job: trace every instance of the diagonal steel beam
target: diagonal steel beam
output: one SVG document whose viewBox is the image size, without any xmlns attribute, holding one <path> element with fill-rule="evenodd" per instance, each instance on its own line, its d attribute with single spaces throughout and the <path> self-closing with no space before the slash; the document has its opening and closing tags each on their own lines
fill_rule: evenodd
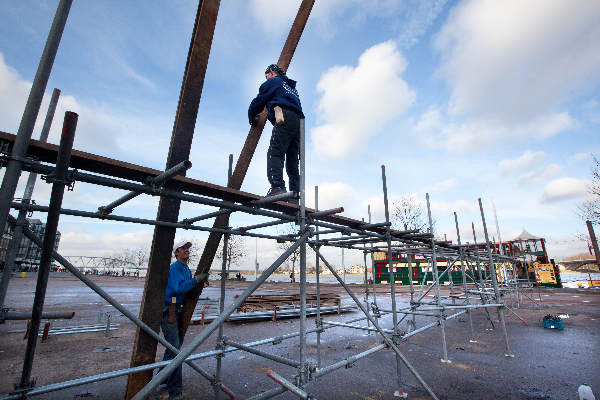
<svg viewBox="0 0 600 400">
<path fill-rule="evenodd" d="M 251 127 L 232 176 L 228 183 L 228 187 L 239 190 L 243 182 L 266 122 L 266 112 L 264 109 L 259 116 L 259 121 Z M 316 0 L 303 0 L 300 6 L 297 14 L 289 33 L 278 61 L 278 65 L 284 70 L 288 68 L 305 26 L 315 1 Z M 221 233 L 211 233 L 206 243 L 196 271 L 196 274 L 209 270 L 211 266 L 218 248 L 222 235 Z M 198 287 L 188 293 L 181 316 L 183 322 L 182 326 L 184 335 L 187 330 L 190 321 L 198 300 L 202 292 L 202 288 Z M 229 225 L 229 214 L 225 214 L 217 217 L 212 227 L 224 228 Z"/>
<path fill-rule="evenodd" d="M 198 7 L 178 103 L 169 151 L 165 170 L 189 158 L 193 135 L 216 23 L 221 0 L 200 0 Z M 176 229 L 157 225 L 154 231 L 153 240 L 140 311 L 140 319 L 157 332 L 159 331 L 165 292 Z M 153 362 L 156 356 L 157 344 L 156 340 L 138 328 L 136 333 L 130 366 L 133 367 Z M 178 221 L 181 200 L 171 198 L 161 197 L 156 220 L 172 222 Z M 152 370 L 129 375 L 125 398 L 131 398 L 152 379 Z"/>
</svg>

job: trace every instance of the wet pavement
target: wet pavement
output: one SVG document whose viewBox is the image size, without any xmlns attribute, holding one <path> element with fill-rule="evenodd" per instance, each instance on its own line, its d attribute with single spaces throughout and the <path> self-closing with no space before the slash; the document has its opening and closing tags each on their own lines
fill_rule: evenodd
<svg viewBox="0 0 600 400">
<path fill-rule="evenodd" d="M 470 342 L 467 314 L 445 322 L 449 363 L 442 363 L 441 330 L 436 326 L 399 344 L 402 352 L 440 399 L 577 399 L 577 386 L 586 381 L 598 395 L 600 391 L 600 291 L 584 289 L 537 289 L 522 296 L 520 308 L 516 308 L 516 298 L 506 299 L 507 303 L 527 324 L 507 312 L 507 328 L 510 350 L 514 357 L 505 357 L 506 350 L 496 311 L 489 309 L 496 329 L 490 330 L 484 310 L 473 311 L 474 342 Z M 54 336 L 44 343 L 39 343 L 33 371 L 37 386 L 127 367 L 136 328 L 111 306 L 76 279 L 65 274 L 51 274 L 44 311 L 76 311 L 76 319 L 52 321 L 52 327 L 74 326 L 94 323 L 107 312 L 120 327 L 107 337 L 101 332 Z M 355 362 L 351 368 L 342 368 L 308 383 L 305 388 L 311 395 L 321 399 L 393 399 L 398 386 L 395 355 L 391 350 L 382 350 Z M 290 379 L 295 372 L 292 368 L 240 351 L 227 354 L 223 359 L 223 380 L 241 399 L 278 386 L 266 374 L 269 368 Z M 348 328 L 334 327 L 321 334 L 321 367 L 326 366 L 371 348 L 382 341 L 375 335 Z M 0 393 L 8 393 L 20 375 L 25 344 L 23 337 L 24 321 L 8 321 L 0 327 L 0 365 L 4 373 L 0 383 Z M 241 343 L 298 331 L 299 319 L 278 321 L 233 323 L 225 324 L 225 335 Z M 122 377 L 37 396 L 33 398 L 70 399 L 90 398 L 107 399 L 122 399 L 126 378 Z M 144 284 L 143 279 L 103 277 L 94 277 L 95 282 L 137 315 Z M 11 280 L 6 304 L 14 311 L 30 310 L 35 288 L 35 275 Z M 190 399 L 213 398 L 212 386 L 188 367 L 184 367 L 184 390 Z M 401 367 L 400 385 L 412 400 L 430 398 L 406 367 Z M 294 338 L 275 345 L 260 345 L 261 350 L 293 359 L 299 359 L 298 339 Z M 546 314 L 568 314 L 562 331 L 542 328 L 541 319 Z M 298 285 L 278 283 L 261 286 L 261 293 L 293 292 L 298 290 Z M 233 301 L 233 296 L 241 293 L 248 284 L 244 282 L 228 282 L 226 303 Z M 307 337 L 309 361 L 317 364 L 317 339 L 314 333 Z M 389 287 L 381 286 L 378 290 L 378 303 L 381 308 L 390 308 Z M 357 312 L 325 317 L 329 321 L 347 321 L 361 315 Z M 218 283 L 214 282 L 202 295 L 216 300 L 219 296 Z M 214 359 L 204 359 L 199 364 L 212 373 L 216 364 Z M 215 342 L 212 336 L 198 351 L 214 349 Z M 408 304 L 409 296 L 403 292 L 397 299 L 399 307 Z M 203 329 L 200 325 L 190 327 L 187 341 Z M 432 321 L 431 317 L 416 318 L 417 328 Z M 382 327 L 391 328 L 391 315 L 380 319 Z M 325 286 L 322 291 L 342 293 L 341 287 Z M 356 284 L 356 293 L 361 300 L 364 291 Z M 308 328 L 315 327 L 314 318 L 308 318 Z M 352 303 L 351 297 L 344 295 L 343 304 Z M 278 398 L 297 398 L 288 393 Z M 405 320 L 400 326 L 402 330 L 408 330 Z M 162 349 L 158 349 L 157 359 L 162 358 Z M 152 396 L 158 398 L 165 390 Z M 407 287 L 398 290 L 406 293 Z"/>
</svg>

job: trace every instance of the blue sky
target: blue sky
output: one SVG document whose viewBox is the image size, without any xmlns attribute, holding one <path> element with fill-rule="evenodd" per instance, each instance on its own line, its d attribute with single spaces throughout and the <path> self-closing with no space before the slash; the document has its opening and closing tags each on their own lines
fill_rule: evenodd
<svg viewBox="0 0 600 400">
<path fill-rule="evenodd" d="M 549 255 L 558 258 L 586 251 L 588 246 L 574 237 L 586 228 L 577 215 L 577 204 L 585 198 L 592 163 L 590 154 L 600 155 L 600 92 L 600 4 L 596 1 L 399 1 L 332 0 L 317 1 L 287 74 L 297 81 L 307 122 L 307 197 L 311 206 L 314 186 L 319 185 L 321 208 L 344 206 L 347 217 L 366 218 L 369 203 L 378 222 L 383 219 L 380 165 L 386 164 L 391 201 L 413 194 L 421 203 L 429 191 L 439 236 L 456 237 L 452 212 L 458 212 L 463 241 L 471 241 L 470 226 L 473 221 L 482 238 L 476 198 L 482 197 L 494 236 L 492 201 L 496 206 L 502 240 L 511 239 L 525 229 L 548 240 Z M 159 169 L 164 167 L 197 5 L 194 1 L 117 2 L 103 1 L 73 3 L 33 137 L 37 139 L 53 87 L 63 90 L 49 141 L 56 144 L 64 110 L 80 113 L 74 148 Z M 248 131 L 246 109 L 263 79 L 265 66 L 277 60 L 300 1 L 222 1 L 217 23 L 190 158 L 194 165 L 187 176 L 224 185 L 229 152 L 237 159 Z M 58 1 L 0 2 L 0 130 L 15 134 Z M 140 226 L 61 217 L 62 254 L 107 255 L 124 247 L 149 246 L 153 230 Z M 65 207 L 92 210 L 119 197 L 121 193 L 80 183 L 65 198 Z M 267 191 L 265 156 L 271 127 L 267 124 L 242 189 L 259 195 Z M 139 198 L 118 209 L 115 213 L 153 218 L 156 214 L 157 199 Z M 277 256 L 276 245 L 260 240 L 258 261 L 265 266 Z M 39 204 L 47 204 L 50 187 L 39 182 L 34 196 Z M 210 209 L 183 205 L 180 217 L 198 216 Z M 234 226 L 256 223 L 256 219 L 242 215 L 233 217 Z M 347 266 L 363 259 L 359 253 L 346 255 Z M 182 231 L 177 237 L 197 237 L 201 242 L 206 236 Z M 255 240 L 249 240 L 246 245 L 253 259 Z M 339 262 L 339 250 L 329 251 L 334 262 Z"/>
</svg>

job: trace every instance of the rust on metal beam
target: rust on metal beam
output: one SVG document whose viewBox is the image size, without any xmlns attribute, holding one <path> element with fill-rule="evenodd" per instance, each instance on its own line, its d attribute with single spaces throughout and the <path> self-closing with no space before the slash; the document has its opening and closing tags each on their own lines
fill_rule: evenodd
<svg viewBox="0 0 600 400">
<path fill-rule="evenodd" d="M 71 166 L 76 169 L 144 183 L 147 177 L 154 177 L 160 175 L 162 171 L 76 150 L 72 151 Z M 218 185 L 184 176 L 175 176 L 164 186 L 170 189 L 217 199 L 245 204 L 264 197 L 232 188 Z M 31 139 L 26 156 L 48 163 L 55 163 L 58 145 L 43 143 Z M 384 234 L 386 230 L 381 227 L 365 227 L 365 222 L 336 214 L 319 217 L 320 220 L 350 228 L 361 229 L 365 228 L 369 231 Z M 269 210 L 289 213 L 294 213 L 300 208 L 296 205 L 284 202 L 275 202 L 262 205 L 261 207 Z M 5 145 L 9 148 L 15 139 L 15 135 L 0 131 L 0 146 Z M 400 236 L 413 233 L 413 231 L 394 231 L 393 234 Z M 316 211 L 310 208 L 306 208 L 308 215 Z M 412 235 L 411 238 L 420 236 Z"/>
<path fill-rule="evenodd" d="M 258 123 L 251 127 L 232 176 L 229 182 L 228 187 L 235 189 L 240 189 L 245 177 L 266 121 L 266 110 L 263 110 L 259 117 Z M 315 1 L 313 0 L 303 0 L 291 28 L 278 61 L 279 66 L 287 71 Z M 209 271 L 223 234 L 211 232 L 204 248 L 200 261 L 196 270 L 196 274 Z M 202 288 L 198 287 L 188 292 L 181 315 L 183 331 L 186 332 L 189 325 L 198 300 L 202 292 Z M 229 224 L 229 213 L 216 218 L 213 227 L 223 228 Z"/>
<path fill-rule="evenodd" d="M 167 169 L 189 158 L 195 125 L 214 33 L 220 4 L 220 0 L 200 0 L 198 7 L 179 98 L 166 166 Z M 164 303 L 164 296 L 168 278 L 171 255 L 176 229 L 157 226 L 154 231 L 153 239 L 139 316 L 141 320 L 157 332 L 159 331 Z M 156 357 L 157 341 L 137 327 L 130 366 L 133 367 L 154 362 Z M 171 222 L 178 221 L 181 200 L 161 197 L 157 214 L 157 220 Z M 135 374 L 129 375 L 125 398 L 130 399 L 152 379 L 152 370 Z"/>
</svg>

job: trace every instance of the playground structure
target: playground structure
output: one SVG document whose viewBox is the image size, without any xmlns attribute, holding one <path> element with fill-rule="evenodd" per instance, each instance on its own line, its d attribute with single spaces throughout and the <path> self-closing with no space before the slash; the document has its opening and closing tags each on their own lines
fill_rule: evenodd
<svg viewBox="0 0 600 400">
<path fill-rule="evenodd" d="M 43 250 L 31 320 L 31 330 L 24 359 L 22 375 L 15 391 L 1 399 L 17 399 L 129 374 L 126 398 L 141 399 L 146 397 L 180 365 L 185 363 L 212 383 L 217 399 L 223 393 L 234 396 L 221 377 L 221 357 L 231 351 L 245 351 L 262 357 L 269 361 L 294 367 L 297 373 L 287 378 L 270 369 L 267 375 L 277 383 L 273 389 L 254 395 L 251 399 L 266 399 L 288 391 L 302 398 L 309 398 L 311 385 L 319 384 L 318 378 L 385 349 L 395 352 L 398 388 L 401 392 L 401 370 L 406 367 L 432 398 L 437 399 L 435 393 L 401 351 L 403 341 L 439 326 L 441 331 L 441 362 L 450 363 L 444 331 L 452 326 L 447 322 L 466 313 L 469 321 L 469 340 L 475 340 L 472 313 L 481 309 L 494 327 L 489 308 L 497 312 L 507 356 L 512 357 L 505 322 L 505 310 L 518 316 L 504 301 L 514 293 L 519 307 L 520 296 L 532 287 L 530 279 L 519 279 L 516 266 L 518 257 L 492 252 L 482 202 L 479 203 L 485 240 L 483 247 L 463 245 L 455 212 L 457 244 L 435 240 L 428 194 L 426 198 L 429 224 L 429 232 L 392 229 L 389 216 L 387 180 L 385 167 L 380 168 L 386 221 L 372 222 L 370 214 L 367 222 L 340 216 L 343 208 L 318 210 L 319 188 L 315 186 L 315 210 L 305 207 L 305 143 L 304 120 L 301 124 L 300 156 L 301 188 L 300 205 L 285 203 L 295 193 L 286 193 L 266 198 L 239 190 L 265 123 L 265 112 L 251 129 L 235 168 L 230 155 L 228 187 L 184 177 L 191 164 L 187 159 L 219 6 L 219 0 L 203 0 L 199 5 L 167 164 L 164 172 L 72 149 L 78 115 L 66 112 L 60 147 L 31 139 L 31 133 L 54 56 L 68 14 L 71 1 L 61 0 L 32 91 L 38 96 L 30 96 L 18 134 L 0 133 L 6 168 L 0 200 L 0 225 L 11 223 Z M 32 386 L 31 375 L 51 259 L 59 263 L 139 327 L 129 368 L 39 387 Z M 165 279 L 165 264 L 169 264 L 175 233 L 177 228 L 211 232 L 197 272 L 208 270 L 222 236 L 226 244 L 232 234 L 293 243 L 232 303 L 225 307 L 225 280 L 221 279 L 219 315 L 179 351 L 158 334 Z M 140 315 L 135 316 L 52 248 L 60 214 L 156 226 Z M 224 337 L 224 322 L 296 249 L 300 249 L 300 330 L 248 343 L 237 343 Z M 320 337 L 325 329 L 348 328 L 376 332 L 383 343 L 327 366 L 321 365 Z M 342 323 L 326 321 L 320 315 L 319 263 L 326 266 L 364 315 Z M 390 279 L 391 309 L 379 308 L 376 282 L 378 270 L 373 256 L 382 252 L 386 254 L 388 271 L 394 269 L 394 259 L 405 258 L 411 304 L 403 309 L 397 306 L 396 279 Z M 320 250 L 325 246 L 355 250 L 364 253 L 365 294 L 362 301 L 341 278 Z M 65 187 L 72 187 L 76 181 L 125 190 L 124 196 L 93 211 L 60 208 Z M 12 201 L 21 170 L 42 175 L 53 187 L 49 206 L 30 203 L 31 193 L 20 202 Z M 139 195 L 161 196 L 157 219 L 151 220 L 112 214 L 118 206 Z M 278 63 L 286 70 L 315 1 L 303 0 Z M 316 316 L 314 329 L 307 326 L 306 246 L 311 246 L 316 255 Z M 257 348 L 262 345 L 294 339 L 299 339 L 299 360 L 291 360 Z M 23 223 L 21 215 L 29 211 L 48 212 L 46 234 L 41 239 Z M 215 211 L 192 219 L 178 220 L 180 201 L 214 207 Z M 233 212 L 253 214 L 262 221 L 252 226 L 229 227 L 229 217 Z M 291 222 L 297 224 L 295 235 L 275 235 L 261 229 Z M 172 361 L 154 362 L 157 343 L 178 353 Z M 216 331 L 218 347 L 205 353 L 193 353 Z M 308 357 L 306 339 L 308 334 L 316 334 L 317 350 L 315 357 Z M 197 362 L 210 357 L 216 358 L 216 370 L 208 371 Z M 200 292 L 185 303 L 190 319 Z M 417 328 L 415 315 L 431 317 L 433 321 Z M 447 297 L 440 292 L 446 279 L 451 290 Z M 391 327 L 380 324 L 385 315 L 391 315 Z M 9 277 L 3 278 L 2 306 Z M 195 223 L 214 218 L 212 227 Z M 10 207 L 20 211 L 17 219 L 9 215 Z M 369 263 L 373 282 L 372 289 L 368 281 Z M 429 273 L 424 275 L 421 263 L 427 263 Z M 221 277 L 226 277 L 225 253 Z M 406 320 L 407 330 L 400 329 L 400 324 Z M 437 265 L 440 258 L 446 259 L 445 265 Z M 435 293 L 432 300 L 425 298 L 431 292 Z M 153 376 L 152 371 L 159 368 L 163 369 Z M 367 320 L 366 326 L 356 323 Z"/>
</svg>

